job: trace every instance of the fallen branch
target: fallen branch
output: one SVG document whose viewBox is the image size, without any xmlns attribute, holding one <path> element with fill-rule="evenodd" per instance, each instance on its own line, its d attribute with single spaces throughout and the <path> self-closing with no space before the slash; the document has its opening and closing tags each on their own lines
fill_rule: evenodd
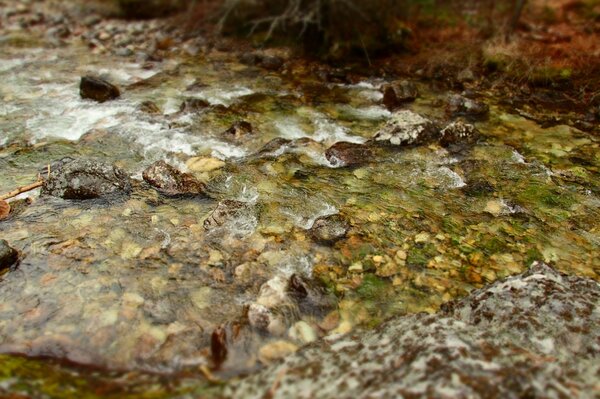
<svg viewBox="0 0 600 399">
<path fill-rule="evenodd" d="M 4 200 L 12 198 L 17 196 L 20 194 L 33 190 L 42 186 L 44 182 L 42 181 L 44 180 L 39 180 L 34 183 L 24 186 L 16 188 L 16 189 L 5 194 L 0 195 L 0 200 Z"/>
</svg>

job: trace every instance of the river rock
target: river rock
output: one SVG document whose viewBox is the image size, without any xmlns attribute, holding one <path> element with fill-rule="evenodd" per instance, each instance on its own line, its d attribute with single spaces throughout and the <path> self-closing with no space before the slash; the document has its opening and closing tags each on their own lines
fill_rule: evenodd
<svg viewBox="0 0 600 399">
<path fill-rule="evenodd" d="M 0 240 L 0 272 L 4 271 L 5 269 L 9 268 L 17 262 L 18 258 L 18 253 L 16 250 L 9 246 L 8 242 L 4 240 Z"/>
<path fill-rule="evenodd" d="M 205 109 L 210 107 L 210 103 L 204 99 L 196 98 L 189 98 L 184 100 L 180 106 L 179 112 L 197 112 Z"/>
<path fill-rule="evenodd" d="M 254 52 L 249 52 L 241 55 L 239 59 L 242 64 L 254 66 L 259 66 L 265 69 L 273 71 L 279 70 L 283 66 L 284 62 L 283 58 L 276 56 Z"/>
<path fill-rule="evenodd" d="M 386 84 L 382 87 L 383 95 L 383 103 L 389 110 L 396 108 L 404 103 L 414 101 L 419 95 L 417 86 L 413 82 L 405 80 L 399 80 L 401 81 L 396 81 Z"/>
<path fill-rule="evenodd" d="M 326 158 L 333 166 L 337 167 L 356 166 L 369 161 L 372 156 L 371 150 L 365 145 L 347 142 L 338 142 L 331 146 L 325 153 Z"/>
<path fill-rule="evenodd" d="M 143 171 L 143 179 L 149 184 L 165 195 L 173 196 L 182 195 L 205 195 L 206 186 L 192 175 L 188 173 L 183 173 L 171 165 L 161 160 L 154 163 Z"/>
<path fill-rule="evenodd" d="M 81 78 L 80 87 L 80 96 L 84 99 L 91 99 L 101 103 L 110 100 L 118 98 L 120 95 L 120 91 L 118 87 L 103 79 L 91 76 L 85 76 Z"/>
<path fill-rule="evenodd" d="M 345 237 L 350 227 L 346 220 L 339 215 L 331 215 L 318 218 L 310 229 L 309 232 L 313 239 L 318 242 L 325 244 L 331 244 Z"/>
<path fill-rule="evenodd" d="M 450 97 L 448 101 L 447 110 L 448 113 L 453 116 L 463 116 L 475 118 L 483 117 L 487 115 L 489 111 L 489 106 L 481 101 L 477 101 L 457 94 Z"/>
<path fill-rule="evenodd" d="M 375 142 L 390 144 L 396 146 L 404 146 L 425 144 L 434 140 L 439 136 L 438 130 L 435 124 L 431 121 L 425 118 L 420 115 L 409 110 L 401 110 L 392 114 L 390 120 L 375 134 L 374 138 Z"/>
<path fill-rule="evenodd" d="M 474 125 L 458 120 L 446 126 L 441 132 L 440 144 L 444 147 L 447 147 L 452 145 L 467 144 L 474 143 L 479 137 L 480 133 Z"/>
<path fill-rule="evenodd" d="M 290 278 L 287 285 L 287 294 L 298 306 L 302 313 L 309 314 L 323 315 L 334 308 L 337 302 L 335 296 L 329 292 L 325 286 L 320 281 L 302 276 L 298 274 L 293 274 Z"/>
<path fill-rule="evenodd" d="M 217 206 L 205 220 L 203 224 L 204 228 L 208 230 L 221 226 L 227 222 L 232 220 L 246 213 L 250 210 L 250 205 L 247 203 L 239 201 L 226 199 L 219 202 Z"/>
<path fill-rule="evenodd" d="M 225 392 L 226 397 L 262 397 L 269 391 L 272 398 L 431 397 L 473 398 L 488 397 L 508 398 L 527 397 L 561 398 L 572 397 L 591 398 L 596 396 L 600 360 L 600 284 L 591 279 L 564 275 L 541 263 L 535 263 L 527 272 L 497 282 L 486 288 L 473 291 L 467 298 L 447 304 L 436 314 L 416 314 L 395 317 L 385 322 L 375 330 L 359 331 L 318 341 L 257 374 L 232 384 Z M 269 390 L 276 383 L 277 390 Z"/>
<path fill-rule="evenodd" d="M 160 109 L 157 104 L 152 101 L 147 100 L 149 101 L 143 101 L 138 107 L 138 109 L 142 112 L 149 114 L 160 114 L 162 113 Z"/>
<path fill-rule="evenodd" d="M 129 177 L 125 171 L 113 165 L 95 160 L 66 158 L 51 165 L 51 171 L 49 175 L 45 174 L 46 179 L 41 191 L 42 195 L 48 195 L 68 199 L 81 200 L 98 198 L 122 194 L 128 194 L 131 190 L 131 183 Z"/>
<path fill-rule="evenodd" d="M 224 132 L 224 136 L 227 138 L 238 140 L 253 133 L 253 127 L 249 122 L 245 121 L 237 121 L 228 129 Z"/>
</svg>

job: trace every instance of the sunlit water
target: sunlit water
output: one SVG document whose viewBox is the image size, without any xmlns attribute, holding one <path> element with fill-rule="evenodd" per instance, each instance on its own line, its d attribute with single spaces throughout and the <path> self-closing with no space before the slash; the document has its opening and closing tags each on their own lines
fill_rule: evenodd
<svg viewBox="0 0 600 399">
<path fill-rule="evenodd" d="M 600 163 L 597 139 L 566 125 L 544 129 L 532 122 L 493 106 L 489 120 L 477 124 L 484 138 L 472 148 L 454 155 L 435 145 L 399 150 L 379 148 L 363 167 L 332 168 L 323 153 L 337 141 L 367 142 L 391 114 L 381 104 L 380 81 L 367 79 L 358 85 L 327 84 L 308 76 L 281 75 L 238 64 L 234 58 L 173 59 L 148 68 L 108 56 L 93 56 L 85 48 L 15 49 L 4 46 L 0 60 L 0 192 L 35 181 L 39 170 L 60 157 L 91 157 L 117 163 L 139 182 L 130 197 L 116 203 L 76 202 L 43 197 L 0 224 L 0 235 L 23 254 L 20 266 L 0 279 L 0 348 L 2 352 L 61 359 L 105 369 L 198 374 L 198 366 L 209 365 L 210 335 L 218 325 L 226 326 L 230 351 L 218 375 L 227 376 L 260 368 L 259 348 L 279 339 L 302 345 L 292 327 L 303 320 L 317 337 L 346 332 L 357 326 L 371 327 L 392 314 L 436 310 L 440 304 L 499 278 L 524 270 L 533 260 L 542 259 L 563 271 L 599 278 L 600 210 L 598 170 Z M 273 300 L 273 311 L 281 314 L 282 328 L 260 333 L 246 325 L 247 306 L 259 301 L 263 284 L 288 279 L 293 273 L 323 281 L 338 304 L 324 311 L 297 309 L 285 300 Z M 154 160 L 164 159 L 183 169 L 190 157 L 214 157 L 227 162 L 223 168 L 199 175 L 217 199 L 164 198 L 140 181 L 141 171 Z M 348 236 L 333 246 L 315 244 L 307 231 L 318 217 L 341 213 L 352 225 Z M 79 98 L 78 79 L 88 73 L 104 75 L 123 89 L 122 98 L 101 104 Z M 206 231 L 202 224 L 221 198 L 247 202 L 248 208 L 217 229 Z M 422 96 L 409 108 L 442 122 L 446 118 L 439 104 L 449 93 L 433 91 L 422 82 Z M 255 133 L 236 141 L 222 133 L 239 119 L 252 123 Z M 216 106 L 198 112 L 178 111 L 182 100 L 199 97 Z M 293 140 L 266 156 L 255 155 L 267 142 L 277 137 Z M 162 109 L 162 115 L 148 115 L 139 109 L 140 102 L 152 100 Z M 25 379 L 27 367 L 3 357 Z M 50 364 L 58 379 L 75 377 Z"/>
</svg>

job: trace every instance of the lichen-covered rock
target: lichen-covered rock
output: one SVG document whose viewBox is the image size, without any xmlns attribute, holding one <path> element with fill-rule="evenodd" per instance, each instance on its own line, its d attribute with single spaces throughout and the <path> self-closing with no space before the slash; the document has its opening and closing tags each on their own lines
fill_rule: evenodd
<svg viewBox="0 0 600 399">
<path fill-rule="evenodd" d="M 345 237 L 350 227 L 347 221 L 339 215 L 332 215 L 328 216 L 324 216 L 317 219 L 309 230 L 310 234 L 315 241 L 325 244 L 331 244 Z"/>
<path fill-rule="evenodd" d="M 347 142 L 338 142 L 333 145 L 326 151 L 325 155 L 328 161 L 334 166 L 339 167 L 356 166 L 369 161 L 372 156 L 370 149 L 365 145 Z"/>
<path fill-rule="evenodd" d="M 131 184 L 128 174 L 121 169 L 113 165 L 95 160 L 81 159 L 75 160 L 70 158 L 66 158 L 53 164 L 52 163 L 50 175 L 43 175 L 46 179 L 41 191 L 42 195 L 48 195 L 68 199 L 74 199 L 79 200 L 92 199 L 122 194 L 128 194 L 131 190 Z"/>
<path fill-rule="evenodd" d="M 18 253 L 16 250 L 9 246 L 8 242 L 4 240 L 0 240 L 0 273 L 8 268 L 9 268 L 17 262 L 18 258 Z"/>
<path fill-rule="evenodd" d="M 399 80 L 401 81 L 396 81 L 386 84 L 382 87 L 383 95 L 383 103 L 388 109 L 392 109 L 396 108 L 404 103 L 414 101 L 419 95 L 417 86 L 413 82 L 405 80 Z"/>
<path fill-rule="evenodd" d="M 489 106 L 481 101 L 477 101 L 457 94 L 450 97 L 448 101 L 447 112 L 453 116 L 463 116 L 475 118 L 483 117 L 487 115 L 489 111 Z"/>
<path fill-rule="evenodd" d="M 446 126 L 441 132 L 440 144 L 444 147 L 447 147 L 452 145 L 469 144 L 474 143 L 479 137 L 479 132 L 474 125 L 458 120 Z"/>
<path fill-rule="evenodd" d="M 499 397 L 596 398 L 600 358 L 600 284 L 590 279 L 563 275 L 543 264 L 536 263 L 526 273 L 499 281 L 487 288 L 475 291 L 464 299 L 447 305 L 435 315 L 420 314 L 397 317 L 384 323 L 374 331 L 359 332 L 318 341 L 259 373 L 231 385 L 225 392 L 225 397 L 259 398 L 268 396 L 274 398 L 338 398 L 447 397 L 458 398 Z"/>
<path fill-rule="evenodd" d="M 91 76 L 85 76 L 81 78 L 80 85 L 80 94 L 81 98 L 94 100 L 98 102 L 103 102 L 118 98 L 120 95 L 120 91 L 118 87 L 103 79 Z"/>
<path fill-rule="evenodd" d="M 404 146 L 425 144 L 434 140 L 438 137 L 439 133 L 437 128 L 434 123 L 418 114 L 408 110 L 401 110 L 393 114 L 388 122 L 375 134 L 374 139 L 377 142 L 399 146 Z"/>
</svg>

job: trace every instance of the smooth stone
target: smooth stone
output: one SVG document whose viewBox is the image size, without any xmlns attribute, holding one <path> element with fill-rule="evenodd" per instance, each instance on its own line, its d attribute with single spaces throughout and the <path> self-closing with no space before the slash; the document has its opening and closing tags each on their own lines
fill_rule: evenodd
<svg viewBox="0 0 600 399">
<path fill-rule="evenodd" d="M 327 159 L 333 166 L 337 167 L 356 166 L 368 162 L 372 156 L 371 150 L 365 145 L 347 142 L 340 142 L 336 143 L 326 150 L 325 155 Z"/>
<path fill-rule="evenodd" d="M 309 231 L 310 234 L 315 241 L 326 244 L 331 244 L 345 237 L 348 232 L 350 227 L 347 221 L 339 215 L 331 215 L 329 216 L 324 216 L 317 219 Z"/>
<path fill-rule="evenodd" d="M 85 76 L 81 78 L 80 87 L 80 96 L 84 99 L 91 99 L 101 103 L 106 101 L 115 99 L 120 96 L 120 91 L 118 87 L 103 79 L 91 76 Z"/>
<path fill-rule="evenodd" d="M 18 260 L 18 252 L 10 246 L 6 240 L 0 240 L 0 272 L 14 265 Z"/>
<path fill-rule="evenodd" d="M 143 179 L 149 184 L 165 195 L 173 196 L 182 195 L 205 195 L 206 186 L 189 173 L 183 173 L 171 165 L 163 161 L 157 161 L 143 171 Z"/>
</svg>

